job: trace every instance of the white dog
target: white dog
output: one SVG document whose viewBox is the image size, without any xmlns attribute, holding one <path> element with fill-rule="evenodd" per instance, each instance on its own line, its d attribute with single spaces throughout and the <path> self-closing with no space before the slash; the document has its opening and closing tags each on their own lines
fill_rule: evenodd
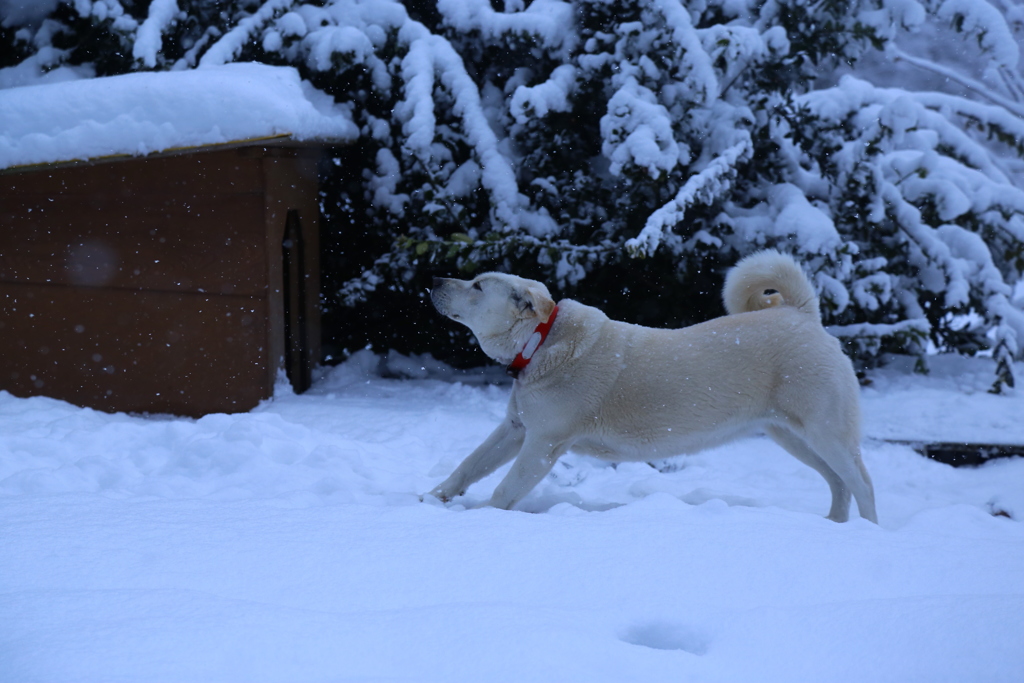
<svg viewBox="0 0 1024 683">
<path fill-rule="evenodd" d="M 472 280 L 436 279 L 430 296 L 438 312 L 471 328 L 486 355 L 506 365 L 516 377 L 504 422 L 431 494 L 446 502 L 514 458 L 514 464 L 494 492 L 489 504 L 506 510 L 514 506 L 547 475 L 559 457 L 569 450 L 615 461 L 646 461 L 700 450 L 724 443 L 759 427 L 787 451 L 823 476 L 833 494 L 829 519 L 847 521 L 852 493 L 862 517 L 877 522 L 872 483 L 860 456 L 859 388 L 851 363 L 821 324 L 817 297 L 807 278 L 792 258 L 770 250 L 743 259 L 726 277 L 723 298 L 729 315 L 678 330 L 652 329 L 611 320 L 599 310 L 568 299 L 555 304 L 543 283 L 504 274 L 487 272 Z"/>
</svg>

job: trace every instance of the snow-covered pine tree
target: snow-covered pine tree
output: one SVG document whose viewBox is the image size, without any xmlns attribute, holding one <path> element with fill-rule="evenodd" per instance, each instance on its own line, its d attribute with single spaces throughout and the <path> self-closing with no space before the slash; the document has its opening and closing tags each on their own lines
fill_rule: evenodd
<svg viewBox="0 0 1024 683">
<path fill-rule="evenodd" d="M 29 55 L 20 65 L 0 71 L 0 83 L 15 84 L 29 72 L 71 66 L 87 76 L 145 69 L 199 68 L 237 59 L 296 66 L 312 83 L 351 105 L 362 132 L 361 145 L 342 151 L 324 170 L 331 311 L 344 311 L 344 343 L 423 351 L 436 331 L 427 305 L 409 311 L 409 294 L 423 294 L 430 274 L 498 267 L 545 279 L 563 293 L 603 306 L 618 317 L 657 326 L 690 323 L 719 313 L 718 290 L 724 268 L 754 250 L 770 245 L 794 253 L 811 273 L 821 294 L 826 321 L 861 365 L 876 363 L 883 352 L 923 353 L 927 345 L 967 354 L 989 349 L 999 363 L 995 391 L 1011 384 L 1024 333 L 1021 295 L 1012 292 L 1024 269 L 1024 82 L 1020 68 L 1021 11 L 1006 0 L 416 0 L 232 0 L 66 0 L 47 19 L 24 27 L 4 26 L 3 38 Z M 384 324 L 373 312 L 401 306 L 405 314 Z"/>
</svg>

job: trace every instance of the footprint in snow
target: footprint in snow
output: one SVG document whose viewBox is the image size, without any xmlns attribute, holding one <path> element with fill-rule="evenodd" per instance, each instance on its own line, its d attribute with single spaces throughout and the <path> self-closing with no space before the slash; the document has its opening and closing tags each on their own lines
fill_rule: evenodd
<svg viewBox="0 0 1024 683">
<path fill-rule="evenodd" d="M 708 650 L 709 640 L 707 636 L 693 628 L 682 624 L 665 621 L 653 621 L 633 625 L 620 635 L 621 641 L 634 645 L 661 650 L 680 650 L 696 655 L 704 655 Z"/>
</svg>

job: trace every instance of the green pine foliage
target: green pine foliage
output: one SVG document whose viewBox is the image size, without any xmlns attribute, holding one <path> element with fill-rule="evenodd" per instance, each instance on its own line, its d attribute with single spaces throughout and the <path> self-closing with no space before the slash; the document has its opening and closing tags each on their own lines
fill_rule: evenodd
<svg viewBox="0 0 1024 683">
<path fill-rule="evenodd" d="M 820 292 L 825 322 L 861 367 L 877 364 L 887 352 L 923 355 L 928 347 L 965 354 L 992 353 L 998 364 L 995 392 L 1011 387 L 1024 333 L 1023 294 L 1013 292 L 1024 271 L 1024 84 L 1020 67 L 1021 27 L 999 2 L 950 0 L 444 0 L 233 0 L 68 0 L 37 26 L 3 28 L 0 38 L 42 70 L 78 65 L 104 76 L 133 70 L 198 68 L 227 61 L 252 60 L 296 68 L 315 86 L 350 104 L 361 139 L 323 164 L 325 311 L 336 347 L 430 351 L 449 360 L 479 359 L 466 333 L 440 325 L 425 298 L 431 277 L 501 269 L 544 280 L 559 294 L 600 306 L 619 319 L 655 326 L 687 325 L 722 313 L 719 295 L 724 270 L 751 251 L 771 246 L 797 255 Z"/>
</svg>

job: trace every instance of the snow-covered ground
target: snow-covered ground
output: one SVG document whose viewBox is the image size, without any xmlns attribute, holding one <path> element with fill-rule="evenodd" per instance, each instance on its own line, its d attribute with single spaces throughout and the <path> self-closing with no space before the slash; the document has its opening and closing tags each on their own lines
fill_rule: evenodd
<svg viewBox="0 0 1024 683">
<path fill-rule="evenodd" d="M 447 507 L 417 498 L 447 475 L 501 418 L 508 388 L 449 378 L 383 379 L 374 372 L 378 360 L 365 353 L 330 371 L 306 395 L 280 394 L 251 413 L 188 419 L 103 414 L 43 398 L 0 398 L 0 681 L 489 681 L 1021 681 L 1024 656 L 1024 458 L 1002 459 L 978 468 L 953 469 L 881 439 L 935 439 L 1024 443 L 1024 396 L 988 396 L 991 369 L 984 362 L 935 358 L 931 377 L 914 376 L 899 366 L 877 372 L 865 392 L 865 458 L 878 492 L 880 528 L 857 518 L 843 526 L 826 520 L 829 492 L 820 477 L 762 437 L 667 462 L 613 466 L 570 454 L 515 512 L 475 508 L 492 490 L 499 473 Z"/>
</svg>

